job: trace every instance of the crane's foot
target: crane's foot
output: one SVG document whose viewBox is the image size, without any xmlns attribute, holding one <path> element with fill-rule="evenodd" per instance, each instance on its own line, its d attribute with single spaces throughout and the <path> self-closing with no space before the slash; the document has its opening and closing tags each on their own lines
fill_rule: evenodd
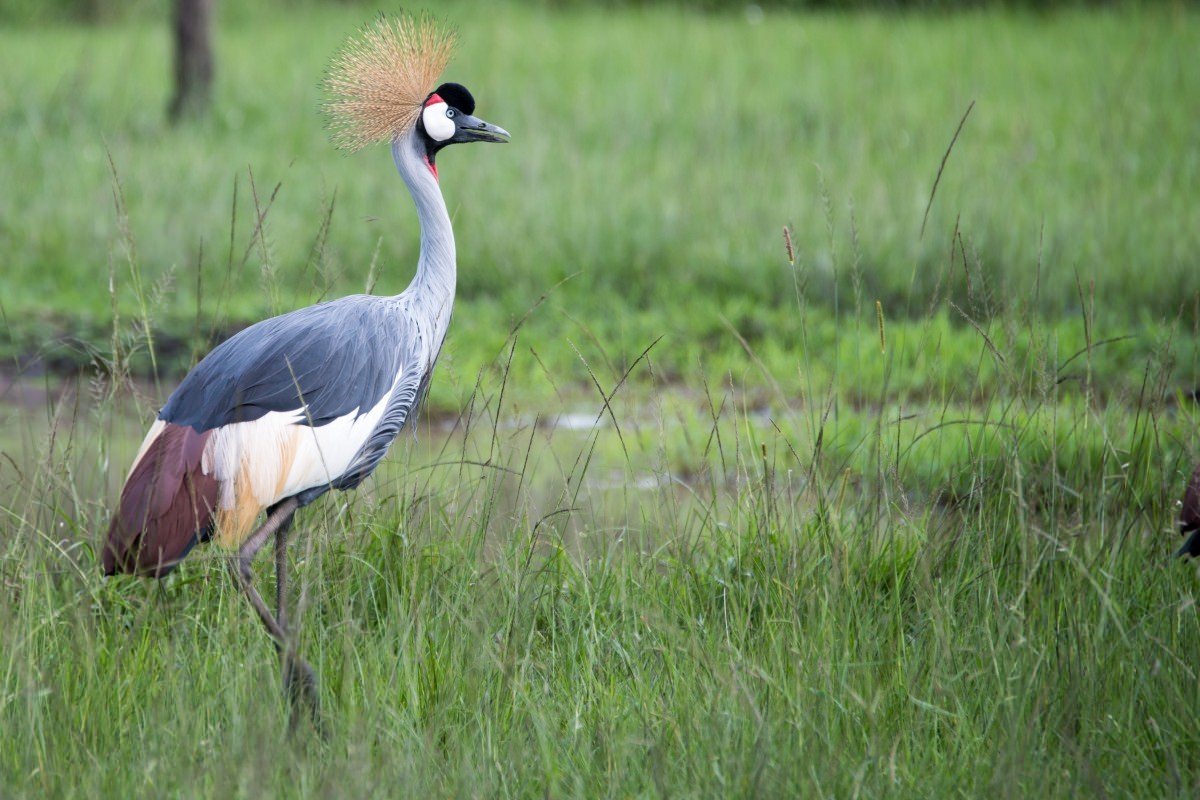
<svg viewBox="0 0 1200 800">
<path fill-rule="evenodd" d="M 293 655 L 282 655 L 282 668 L 284 687 L 289 707 L 289 733 L 295 734 L 303 717 L 308 716 L 314 729 L 323 741 L 328 738 L 327 730 L 321 713 L 317 680 L 314 672 L 309 664 L 297 656 Z"/>
</svg>

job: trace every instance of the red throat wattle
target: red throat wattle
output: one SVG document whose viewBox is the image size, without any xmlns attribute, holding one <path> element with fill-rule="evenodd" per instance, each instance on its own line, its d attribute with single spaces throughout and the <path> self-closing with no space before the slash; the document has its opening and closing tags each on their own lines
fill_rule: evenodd
<svg viewBox="0 0 1200 800">
<path fill-rule="evenodd" d="M 424 105 L 428 107 L 438 103 L 446 103 L 436 92 L 429 96 Z M 436 180 L 440 182 L 436 165 L 432 162 L 428 156 L 425 156 L 425 162 Z"/>
</svg>

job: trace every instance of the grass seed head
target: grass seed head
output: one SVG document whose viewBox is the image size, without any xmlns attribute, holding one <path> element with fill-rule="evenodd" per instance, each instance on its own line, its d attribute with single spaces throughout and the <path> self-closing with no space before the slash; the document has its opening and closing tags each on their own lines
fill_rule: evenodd
<svg viewBox="0 0 1200 800">
<path fill-rule="evenodd" d="M 454 29 L 432 18 L 403 15 L 391 18 L 382 15 L 349 38 L 331 60 L 323 85 L 329 98 L 323 106 L 328 117 L 331 137 L 335 145 L 353 152 L 378 141 L 390 141 L 410 130 L 417 120 L 423 102 L 434 89 L 451 56 L 456 39 Z"/>
<path fill-rule="evenodd" d="M 884 316 L 881 301 L 876 300 L 875 305 L 876 311 L 881 353 L 886 353 L 886 342 Z"/>
</svg>

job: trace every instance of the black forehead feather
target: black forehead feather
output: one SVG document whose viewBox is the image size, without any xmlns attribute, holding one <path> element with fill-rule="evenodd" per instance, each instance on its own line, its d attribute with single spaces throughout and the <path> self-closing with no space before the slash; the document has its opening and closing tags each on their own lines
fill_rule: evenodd
<svg viewBox="0 0 1200 800">
<path fill-rule="evenodd" d="M 439 86 L 435 91 L 447 104 L 468 115 L 473 114 L 475 107 L 475 100 L 469 91 L 461 84 L 449 82 Z"/>
</svg>

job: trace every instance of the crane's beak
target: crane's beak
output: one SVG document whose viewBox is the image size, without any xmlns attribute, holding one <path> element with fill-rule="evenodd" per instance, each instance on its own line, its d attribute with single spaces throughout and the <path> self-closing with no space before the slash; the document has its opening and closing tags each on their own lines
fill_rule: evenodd
<svg viewBox="0 0 1200 800">
<path fill-rule="evenodd" d="M 486 142 L 504 143 L 509 141 L 510 136 L 504 129 L 486 122 L 471 115 L 460 114 L 455 117 L 456 131 L 449 141 L 451 143 Z"/>
</svg>

